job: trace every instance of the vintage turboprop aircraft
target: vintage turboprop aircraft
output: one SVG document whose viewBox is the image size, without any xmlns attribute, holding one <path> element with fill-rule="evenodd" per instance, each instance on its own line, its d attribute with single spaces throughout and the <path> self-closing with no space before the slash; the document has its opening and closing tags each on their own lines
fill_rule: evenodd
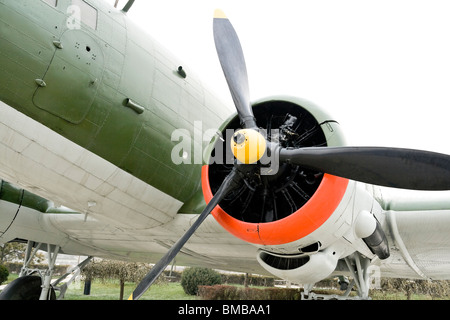
<svg viewBox="0 0 450 320">
<path fill-rule="evenodd" d="M 450 190 L 450 156 L 432 152 L 395 148 L 346 146 L 338 123 L 315 104 L 296 96 L 274 96 L 250 103 L 246 67 L 240 43 L 232 25 L 222 11 L 215 11 L 214 36 L 218 56 L 238 114 L 231 115 L 227 105 L 218 100 L 190 70 L 131 22 L 126 14 L 135 1 L 131 0 L 120 11 L 99 0 L 0 0 L 0 178 L 0 242 L 25 241 L 29 245 L 21 276 L 2 291 L 1 299 L 55 298 L 57 289 L 63 298 L 65 288 L 60 279 L 51 283 L 53 266 L 58 253 L 89 256 L 74 272 L 83 267 L 92 256 L 136 261 L 157 262 L 129 298 L 138 299 L 175 257 L 179 265 L 200 265 L 227 270 L 271 274 L 284 279 L 309 285 L 331 276 L 352 276 L 360 298 L 368 298 L 371 270 L 379 271 L 383 277 L 401 277 L 425 279 L 450 279 L 450 201 L 446 190 Z M 28 264 L 38 248 L 48 251 L 49 268 L 36 277 Z M 387 197 L 378 186 L 407 189 L 405 199 Z"/>
</svg>

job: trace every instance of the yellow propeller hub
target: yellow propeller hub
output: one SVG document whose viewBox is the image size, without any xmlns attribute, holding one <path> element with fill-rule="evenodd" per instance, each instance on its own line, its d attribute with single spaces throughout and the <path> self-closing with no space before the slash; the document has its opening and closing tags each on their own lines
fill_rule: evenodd
<svg viewBox="0 0 450 320">
<path fill-rule="evenodd" d="M 241 163 L 247 164 L 251 164 L 255 163 L 262 158 L 266 150 L 266 140 L 261 133 L 255 130 L 251 129 L 242 129 L 236 132 L 235 132 L 231 140 L 231 148 L 234 155 Z"/>
</svg>

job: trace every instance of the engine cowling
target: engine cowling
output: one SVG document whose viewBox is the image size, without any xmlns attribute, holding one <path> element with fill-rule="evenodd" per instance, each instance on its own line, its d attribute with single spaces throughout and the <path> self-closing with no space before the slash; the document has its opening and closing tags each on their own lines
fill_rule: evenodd
<svg viewBox="0 0 450 320">
<path fill-rule="evenodd" d="M 296 254 L 309 251 L 312 247 L 319 249 L 326 246 L 349 229 L 341 228 L 347 218 L 342 214 L 348 194 L 349 180 L 289 164 L 284 164 L 277 169 L 277 174 L 253 174 L 245 177 L 243 186 L 226 197 L 212 213 L 215 219 L 228 231 L 235 236 L 270 252 L 285 254 Z M 268 142 L 276 139 L 283 147 L 344 146 L 344 139 L 337 122 L 311 102 L 299 98 L 280 96 L 257 101 L 253 105 L 253 110 L 258 126 L 266 132 Z M 204 166 L 202 172 L 202 183 L 205 200 L 209 202 L 225 177 L 232 170 L 234 158 L 228 139 L 236 129 L 240 128 L 239 118 L 235 116 L 226 121 L 221 128 L 223 139 L 215 139 L 209 164 Z M 333 225 L 326 233 L 320 231 L 325 224 Z"/>
</svg>

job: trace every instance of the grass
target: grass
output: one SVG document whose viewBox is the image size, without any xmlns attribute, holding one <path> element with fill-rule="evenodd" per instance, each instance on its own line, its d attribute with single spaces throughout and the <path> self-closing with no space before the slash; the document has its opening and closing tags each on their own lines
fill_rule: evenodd
<svg viewBox="0 0 450 320">
<path fill-rule="evenodd" d="M 91 285 L 91 290 L 90 295 L 84 295 L 84 282 L 75 283 L 70 286 L 66 292 L 65 296 L 65 300 L 119 300 L 120 296 L 120 290 L 118 281 L 111 281 L 105 282 L 97 281 L 93 281 Z M 198 297 L 186 294 L 180 284 L 181 283 L 166 283 L 162 282 L 153 284 L 151 288 L 139 299 L 142 300 L 196 300 Z M 125 283 L 124 290 L 124 300 L 128 299 L 128 298 L 136 287 L 136 283 Z"/>
<path fill-rule="evenodd" d="M 84 295 L 84 281 L 73 282 L 67 289 L 64 300 L 119 300 L 120 296 L 120 290 L 119 281 L 113 280 L 104 282 L 97 280 L 92 281 L 90 295 Z M 185 293 L 179 282 L 167 282 L 161 281 L 155 283 L 139 300 L 194 300 L 199 299 L 195 296 L 192 296 Z M 126 282 L 124 288 L 124 300 L 128 299 L 128 298 L 134 290 L 137 284 L 129 282 Z M 19 275 L 11 273 L 4 285 L 9 283 L 16 279 Z"/>
</svg>

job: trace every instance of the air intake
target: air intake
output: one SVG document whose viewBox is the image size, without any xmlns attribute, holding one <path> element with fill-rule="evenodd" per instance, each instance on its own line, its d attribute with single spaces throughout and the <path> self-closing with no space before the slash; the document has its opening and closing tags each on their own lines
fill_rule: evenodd
<svg viewBox="0 0 450 320">
<path fill-rule="evenodd" d="M 265 262 L 268 265 L 276 269 L 281 270 L 289 270 L 296 269 L 306 264 L 309 260 L 309 256 L 292 256 L 294 257 L 286 256 L 278 256 L 265 252 L 261 252 L 260 256 L 261 260 Z"/>
</svg>

